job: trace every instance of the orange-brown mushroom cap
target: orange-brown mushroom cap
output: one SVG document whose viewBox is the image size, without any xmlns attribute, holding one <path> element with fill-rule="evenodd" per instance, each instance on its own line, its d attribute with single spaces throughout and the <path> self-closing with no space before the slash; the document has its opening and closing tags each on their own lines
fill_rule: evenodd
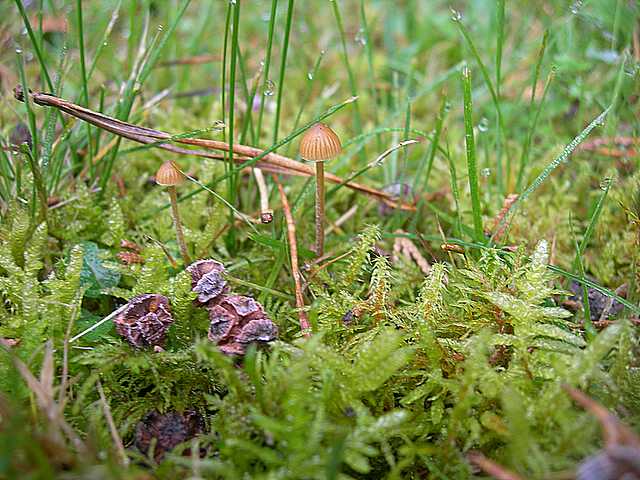
<svg viewBox="0 0 640 480">
<path fill-rule="evenodd" d="M 313 126 L 304 134 L 300 143 L 300 156 L 305 160 L 318 162 L 328 160 L 337 156 L 341 153 L 342 149 L 341 143 L 337 134 L 329 127 L 326 124 L 318 123 Z"/>
<path fill-rule="evenodd" d="M 184 180 L 184 176 L 176 164 L 172 161 L 165 161 L 158 170 L 155 176 L 156 183 L 163 186 L 175 186 L 181 184 Z"/>
</svg>

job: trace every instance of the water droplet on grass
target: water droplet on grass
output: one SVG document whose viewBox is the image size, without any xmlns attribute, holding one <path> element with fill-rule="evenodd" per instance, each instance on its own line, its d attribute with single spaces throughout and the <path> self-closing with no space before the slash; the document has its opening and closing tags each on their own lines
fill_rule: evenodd
<svg viewBox="0 0 640 480">
<path fill-rule="evenodd" d="M 21 48 L 16 48 L 15 53 L 18 55 L 22 55 L 23 51 Z"/>
<path fill-rule="evenodd" d="M 312 71 L 311 71 L 307 73 L 307 76 L 308 80 L 313 80 L 314 76 Z"/>
<path fill-rule="evenodd" d="M 273 96 L 275 91 L 275 83 L 271 80 L 267 80 L 264 86 L 263 95 L 268 96 Z"/>
<path fill-rule="evenodd" d="M 487 118 L 486 117 L 482 117 L 477 127 L 480 132 L 484 132 L 488 131 L 489 127 L 489 122 Z"/>
<path fill-rule="evenodd" d="M 489 177 L 491 174 L 491 169 L 489 168 L 483 168 L 480 173 L 482 177 Z"/>
<path fill-rule="evenodd" d="M 360 28 L 357 33 L 355 37 L 355 42 L 363 46 L 365 46 L 367 42 L 366 35 L 364 29 L 365 28 Z"/>
<path fill-rule="evenodd" d="M 459 22 L 462 21 L 462 17 L 463 19 L 461 12 L 453 8 L 451 8 L 451 20 L 455 22 Z"/>
</svg>

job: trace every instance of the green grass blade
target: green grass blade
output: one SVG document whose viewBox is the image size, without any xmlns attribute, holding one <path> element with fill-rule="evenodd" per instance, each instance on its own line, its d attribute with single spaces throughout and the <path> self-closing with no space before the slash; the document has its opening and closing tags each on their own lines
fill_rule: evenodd
<svg viewBox="0 0 640 480">
<path fill-rule="evenodd" d="M 490 241 L 493 242 L 495 233 L 500 231 L 501 229 L 524 200 L 526 200 L 551 174 L 557 167 L 567 160 L 571 154 L 587 137 L 597 126 L 602 125 L 611 107 L 609 107 L 601 113 L 566 146 L 560 154 L 550 163 L 545 168 L 532 183 L 518 198 L 511 206 L 498 226 L 492 236 Z"/>
<path fill-rule="evenodd" d="M 473 119 L 471 89 L 471 74 L 469 68 L 465 66 L 462 70 L 461 75 L 463 89 L 464 105 L 464 115 L 465 137 L 468 179 L 469 183 L 471 199 L 474 230 L 474 240 L 480 242 L 484 242 L 484 233 L 482 221 L 482 213 L 479 190 L 478 171 L 476 156 L 475 142 L 473 128 Z"/>
<path fill-rule="evenodd" d="M 279 130 L 281 112 L 282 96 L 284 89 L 285 77 L 290 34 L 292 24 L 294 5 L 294 0 L 289 0 L 288 4 L 286 24 L 283 42 L 281 63 L 277 88 L 276 109 L 273 133 L 273 143 L 277 141 Z"/>
</svg>

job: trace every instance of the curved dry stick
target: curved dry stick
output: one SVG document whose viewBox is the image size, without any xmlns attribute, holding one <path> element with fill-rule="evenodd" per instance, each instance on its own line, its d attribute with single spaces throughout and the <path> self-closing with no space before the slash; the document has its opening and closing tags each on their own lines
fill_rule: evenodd
<svg viewBox="0 0 640 480">
<path fill-rule="evenodd" d="M 85 121 L 119 136 L 144 144 L 152 144 L 156 147 L 179 154 L 200 156 L 206 158 L 219 159 L 219 155 L 200 150 L 191 150 L 179 147 L 169 143 L 158 142 L 164 140 L 176 143 L 195 146 L 222 151 L 230 151 L 229 144 L 221 141 L 203 139 L 175 137 L 165 132 L 125 122 L 91 110 L 51 94 L 40 92 L 29 92 L 32 100 L 35 104 L 57 108 L 67 114 Z M 315 176 L 314 167 L 275 153 L 269 153 L 253 166 L 271 172 L 302 176 Z M 328 173 L 324 175 L 327 181 L 344 185 L 349 188 L 375 197 L 391 207 L 409 211 L 416 211 L 416 206 L 395 202 L 390 194 L 352 181 L 345 181 L 338 176 Z M 233 144 L 234 162 L 240 165 L 245 163 L 234 154 L 254 158 L 264 154 L 261 149 L 244 145 Z M 19 86 L 14 89 L 14 95 L 17 100 L 24 101 L 23 89 Z"/>
</svg>

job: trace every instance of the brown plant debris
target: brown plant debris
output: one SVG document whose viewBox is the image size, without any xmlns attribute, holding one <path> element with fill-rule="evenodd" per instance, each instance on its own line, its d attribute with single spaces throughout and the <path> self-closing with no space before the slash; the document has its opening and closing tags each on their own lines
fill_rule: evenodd
<svg viewBox="0 0 640 480">
<path fill-rule="evenodd" d="M 225 295 L 218 304 L 206 306 L 209 312 L 210 324 L 208 339 L 216 343 L 220 351 L 228 355 L 243 356 L 251 343 L 264 344 L 276 340 L 278 333 L 278 328 L 268 317 L 260 303 L 248 296 L 232 295 Z"/>
<path fill-rule="evenodd" d="M 192 290 L 198 294 L 196 301 L 199 305 L 208 304 L 213 305 L 220 299 L 222 295 L 228 292 L 228 286 L 224 277 L 225 269 L 223 264 L 212 259 L 197 260 L 186 268 L 191 275 L 192 281 Z"/>
<path fill-rule="evenodd" d="M 220 160 L 222 155 L 206 151 L 211 150 L 229 151 L 230 147 L 228 143 L 221 141 L 204 139 L 175 137 L 166 132 L 128 123 L 88 109 L 51 94 L 42 92 L 29 92 L 32 100 L 37 105 L 54 107 L 68 114 L 112 133 L 133 141 L 154 146 L 177 154 L 190 155 Z M 315 167 L 275 153 L 270 153 L 261 158 L 254 166 L 265 171 L 290 175 L 309 176 L 315 176 Z M 324 178 L 333 183 L 342 184 L 347 187 L 374 197 L 393 208 L 400 208 L 404 210 L 414 211 L 416 207 L 400 202 L 396 202 L 390 194 L 365 185 L 350 181 L 346 181 L 335 175 L 327 173 Z M 233 144 L 233 161 L 243 166 L 245 162 L 235 156 L 239 155 L 254 158 L 263 155 L 264 151 L 258 148 L 237 144 Z M 14 90 L 14 95 L 17 100 L 24 101 L 24 93 L 21 86 L 16 86 Z M 194 150 L 177 146 L 173 143 L 201 147 L 206 150 Z"/>
<path fill-rule="evenodd" d="M 167 453 L 181 443 L 191 439 L 205 430 L 205 423 L 203 417 L 193 410 L 186 410 L 183 414 L 173 411 L 162 414 L 155 410 L 146 414 L 141 421 L 137 424 L 134 445 L 143 453 L 149 455 L 152 448 L 155 462 L 161 461 Z M 185 455 L 189 455 L 190 451 L 185 451 Z"/>
<path fill-rule="evenodd" d="M 393 254 L 392 258 L 394 262 L 398 262 L 401 255 L 411 261 L 414 261 L 420 269 L 427 276 L 431 270 L 431 266 L 421 253 L 415 244 L 408 238 L 403 236 L 399 236 L 395 238 L 393 249 Z M 397 230 L 395 233 L 399 235 L 404 235 L 407 233 L 401 230 Z"/>
<path fill-rule="evenodd" d="M 152 346 L 163 346 L 166 338 L 166 333 L 173 320 L 170 311 L 169 303 L 167 298 L 158 294 L 143 294 L 133 298 L 114 319 L 116 330 L 128 343 L 137 348 Z"/>
</svg>

